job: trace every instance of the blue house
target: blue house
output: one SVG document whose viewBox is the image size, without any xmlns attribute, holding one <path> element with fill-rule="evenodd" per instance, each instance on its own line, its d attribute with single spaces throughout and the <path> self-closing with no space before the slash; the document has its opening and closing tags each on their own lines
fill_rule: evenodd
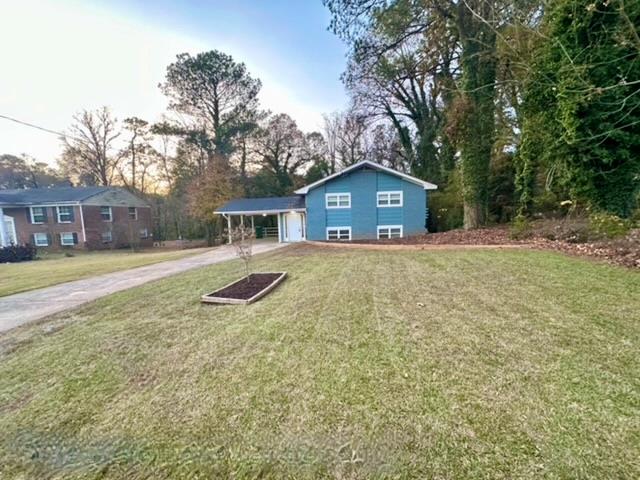
<svg viewBox="0 0 640 480">
<path fill-rule="evenodd" d="M 294 242 L 308 240 L 348 241 L 352 240 L 397 238 L 423 233 L 426 229 L 428 191 L 437 189 L 435 185 L 370 161 L 362 161 L 295 191 L 296 195 L 284 197 L 232 199 L 214 213 L 224 215 L 231 227 L 233 217 L 239 217 L 242 222 L 248 217 L 261 216 L 273 215 L 277 216 L 279 242 Z"/>
</svg>

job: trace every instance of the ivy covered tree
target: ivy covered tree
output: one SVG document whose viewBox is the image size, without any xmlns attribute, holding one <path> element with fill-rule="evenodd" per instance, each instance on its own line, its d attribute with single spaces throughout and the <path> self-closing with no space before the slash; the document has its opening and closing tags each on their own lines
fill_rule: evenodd
<svg viewBox="0 0 640 480">
<path fill-rule="evenodd" d="M 521 209 L 527 211 L 539 190 L 538 179 L 543 172 L 546 184 L 564 193 L 576 202 L 623 216 L 629 215 L 636 203 L 640 185 L 640 39 L 637 32 L 640 21 L 640 3 L 621 0 L 558 0 L 548 5 L 540 32 L 541 37 L 525 89 L 523 139 L 519 155 L 517 183 L 520 195 Z"/>
</svg>

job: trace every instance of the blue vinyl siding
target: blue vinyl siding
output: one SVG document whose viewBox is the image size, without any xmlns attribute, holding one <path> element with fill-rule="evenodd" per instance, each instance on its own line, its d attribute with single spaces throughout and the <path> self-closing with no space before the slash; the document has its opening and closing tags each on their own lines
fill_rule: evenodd
<svg viewBox="0 0 640 480">
<path fill-rule="evenodd" d="M 425 232 L 426 224 L 426 192 L 423 188 L 405 181 L 402 187 L 404 200 L 403 203 L 403 234 L 406 236 Z"/>
<path fill-rule="evenodd" d="M 352 217 L 350 209 L 326 209 L 326 226 L 330 227 L 337 226 L 350 226 L 352 223 Z"/>
<path fill-rule="evenodd" d="M 365 168 L 352 172 L 312 189 L 306 196 L 307 222 L 307 238 L 311 240 L 326 240 L 326 227 L 337 226 L 350 226 L 352 230 L 352 239 L 376 239 L 378 225 L 402 225 L 405 236 L 424 232 L 426 215 L 426 192 L 422 187 L 387 173 Z M 377 208 L 377 191 L 403 191 L 403 207 Z M 325 200 L 325 193 L 351 193 L 351 209 L 326 209 Z"/>
<path fill-rule="evenodd" d="M 377 225 L 403 225 L 403 207 L 393 207 L 391 208 L 377 208 Z"/>
<path fill-rule="evenodd" d="M 354 172 L 348 176 L 351 182 L 352 208 L 352 215 L 353 219 L 352 228 L 352 239 L 367 239 L 376 237 L 376 191 L 377 173 L 375 170 L 363 169 Z"/>
<path fill-rule="evenodd" d="M 377 177 L 377 191 L 383 191 L 402 190 L 403 184 L 408 182 L 398 177 L 387 174 L 386 173 L 378 172 Z"/>
<path fill-rule="evenodd" d="M 325 185 L 322 185 L 310 191 L 306 194 L 307 224 L 307 238 L 310 240 L 326 240 L 326 234 L 327 218 L 325 206 Z"/>
<path fill-rule="evenodd" d="M 351 184 L 350 185 L 349 175 L 344 177 L 340 177 L 328 182 L 323 185 L 325 189 L 325 193 L 346 193 L 350 192 L 350 188 Z"/>
</svg>

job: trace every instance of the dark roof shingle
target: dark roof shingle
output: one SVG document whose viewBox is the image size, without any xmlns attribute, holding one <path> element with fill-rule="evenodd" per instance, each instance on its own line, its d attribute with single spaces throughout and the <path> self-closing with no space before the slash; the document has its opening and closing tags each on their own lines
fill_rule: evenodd
<svg viewBox="0 0 640 480">
<path fill-rule="evenodd" d="M 93 187 L 65 187 L 43 188 L 21 189 L 14 189 L 0 190 L 0 205 L 4 204 L 11 205 L 24 205 L 43 204 L 61 202 L 75 202 L 82 201 L 97 194 L 107 191 L 114 187 L 95 186 Z"/>
<path fill-rule="evenodd" d="M 305 208 L 304 196 L 288 196 L 286 197 L 245 198 L 231 200 L 221 207 L 216 210 L 216 213 L 232 213 L 272 211 L 284 211 L 301 209 Z"/>
</svg>

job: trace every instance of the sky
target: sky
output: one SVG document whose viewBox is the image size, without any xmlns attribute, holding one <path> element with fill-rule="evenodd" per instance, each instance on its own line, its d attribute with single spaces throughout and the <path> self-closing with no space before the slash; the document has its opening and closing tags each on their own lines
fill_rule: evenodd
<svg viewBox="0 0 640 480">
<path fill-rule="evenodd" d="M 345 46 L 327 29 L 330 17 L 320 0 L 128 0 L 0 0 L 0 114 L 12 117 L 56 131 L 63 131 L 69 127 L 76 112 L 107 105 L 118 119 L 135 116 L 154 122 L 166 111 L 167 101 L 158 88 L 168 65 L 182 52 L 196 53 L 214 49 L 222 51 L 245 63 L 250 73 L 264 83 L 260 97 L 262 107 L 277 113 L 284 112 L 292 116 L 303 131 L 319 130 L 322 124 L 322 114 L 346 108 L 348 100 L 339 78 L 345 66 Z M 57 136 L 0 119 L 0 154 L 26 154 L 53 165 L 63 149 Z"/>
</svg>

